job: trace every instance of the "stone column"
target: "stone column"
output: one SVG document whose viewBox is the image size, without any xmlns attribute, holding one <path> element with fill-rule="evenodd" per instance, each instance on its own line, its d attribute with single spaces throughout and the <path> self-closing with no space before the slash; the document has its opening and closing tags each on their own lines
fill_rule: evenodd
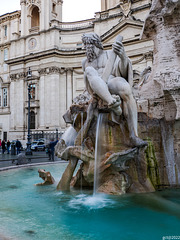
<svg viewBox="0 0 180 240">
<path fill-rule="evenodd" d="M 62 22 L 62 7 L 63 1 L 62 0 L 58 0 L 57 5 L 57 17 L 58 21 Z"/>
<path fill-rule="evenodd" d="M 13 29 L 12 33 L 13 35 L 13 39 L 17 39 L 19 34 L 19 18 L 18 18 L 14 20 L 14 22 L 13 26 L 11 26 Z"/>
<path fill-rule="evenodd" d="M 43 75 L 40 76 L 39 87 L 39 99 L 40 103 L 39 116 L 39 127 L 43 129 L 45 129 L 45 125 L 46 119 L 45 115 L 46 111 L 45 102 L 46 95 L 45 94 L 45 76 Z"/>
<path fill-rule="evenodd" d="M 10 126 L 10 129 L 13 130 L 15 129 L 16 123 L 15 125 L 16 121 L 16 110 L 15 112 L 16 107 L 15 104 L 16 106 L 16 102 L 15 98 L 16 100 L 15 91 L 15 81 L 13 81 L 11 80 L 10 88 L 11 98 L 10 106 L 11 110 Z"/>
<path fill-rule="evenodd" d="M 1 30 L 1 42 L 0 43 L 3 44 L 4 42 L 4 25 L 2 25 Z"/>
<path fill-rule="evenodd" d="M 26 28 L 27 28 L 26 13 L 26 0 L 21 0 L 21 36 L 24 36 L 25 34 Z"/>
<path fill-rule="evenodd" d="M 45 15 L 44 17 L 45 13 L 44 15 L 45 11 L 45 7 L 44 2 L 43 0 L 41 4 L 40 18 L 40 31 L 44 30 L 45 28 L 45 20 L 44 22 Z"/>
<path fill-rule="evenodd" d="M 72 102 L 72 96 L 73 98 L 72 93 L 72 89 L 73 91 L 72 87 L 73 89 L 72 82 L 72 72 L 73 70 L 69 68 L 65 71 L 67 71 L 66 74 L 66 105 L 67 109 L 71 106 Z"/>
<path fill-rule="evenodd" d="M 43 19 L 44 23 L 44 28 L 45 30 L 49 29 L 50 15 L 50 2 L 49 0 L 46 0 L 42 1 L 42 15 L 44 15 Z"/>
</svg>

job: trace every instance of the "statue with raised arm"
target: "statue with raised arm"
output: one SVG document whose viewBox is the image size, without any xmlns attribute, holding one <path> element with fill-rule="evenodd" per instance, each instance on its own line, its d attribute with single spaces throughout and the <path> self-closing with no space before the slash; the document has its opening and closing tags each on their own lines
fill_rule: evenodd
<svg viewBox="0 0 180 240">
<path fill-rule="evenodd" d="M 83 60 L 82 65 L 84 73 L 84 78 L 86 90 L 74 99 L 72 104 L 63 117 L 66 123 L 71 123 L 72 125 L 62 136 L 63 142 L 58 143 L 56 149 L 57 156 L 64 160 L 70 161 L 56 189 L 69 190 L 71 186 L 76 187 L 93 187 L 95 171 L 98 167 L 99 177 L 99 184 L 98 191 L 113 194 L 122 194 L 128 191 L 133 192 L 135 188 L 141 191 L 152 191 L 153 188 L 147 176 L 147 167 L 145 162 L 144 147 L 148 143 L 138 138 L 137 127 L 137 109 L 135 100 L 133 96 L 131 87 L 133 79 L 132 65 L 124 50 L 122 42 L 122 37 L 118 36 L 110 51 L 104 51 L 99 35 L 93 33 L 87 33 L 82 36 L 82 41 L 86 50 L 86 54 L 87 58 Z M 101 112 L 104 112 L 99 132 L 100 146 L 101 150 L 98 150 L 96 142 L 97 138 L 96 131 Z M 81 166 L 74 177 L 73 174 L 79 159 L 83 160 Z M 138 166 L 135 163 L 135 159 L 139 159 Z M 97 159 L 96 151 L 100 151 Z M 98 160 L 98 165 L 94 164 Z M 74 130 L 76 134 L 72 134 Z M 140 173 L 139 169 L 143 170 Z"/>
<path fill-rule="evenodd" d="M 129 131 L 131 144 L 134 146 L 143 146 L 148 144 L 139 138 L 138 139 L 137 124 L 137 109 L 135 100 L 132 93 L 133 73 L 132 69 L 132 65 L 130 61 L 125 52 L 124 47 L 122 43 L 122 37 L 118 36 L 115 43 L 112 46 L 112 51 L 107 51 L 103 50 L 103 46 L 101 42 L 100 37 L 95 33 L 87 33 L 82 36 L 82 41 L 86 50 L 86 54 L 87 58 L 82 62 L 84 74 L 85 86 L 87 90 L 92 96 L 95 94 L 108 104 L 108 108 L 111 109 L 116 116 L 120 116 L 123 110 L 124 115 L 127 120 Z M 122 98 L 122 109 L 120 105 L 121 101 Z M 119 96 L 120 98 L 116 97 Z"/>
</svg>

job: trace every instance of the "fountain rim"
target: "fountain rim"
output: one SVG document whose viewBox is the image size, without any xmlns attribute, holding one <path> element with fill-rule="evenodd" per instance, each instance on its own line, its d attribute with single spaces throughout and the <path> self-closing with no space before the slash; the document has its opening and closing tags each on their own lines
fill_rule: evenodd
<svg viewBox="0 0 180 240">
<path fill-rule="evenodd" d="M 61 161 L 52 162 L 36 163 L 31 163 L 19 165 L 14 166 L 4 167 L 0 168 L 0 172 L 2 172 L 10 170 L 18 169 L 22 168 L 26 168 L 35 166 L 50 165 L 62 163 L 66 163 L 69 161 L 59 160 Z"/>
</svg>

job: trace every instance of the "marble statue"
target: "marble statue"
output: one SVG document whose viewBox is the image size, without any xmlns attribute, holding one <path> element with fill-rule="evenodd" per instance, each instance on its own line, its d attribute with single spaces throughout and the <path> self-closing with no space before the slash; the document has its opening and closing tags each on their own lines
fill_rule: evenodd
<svg viewBox="0 0 180 240">
<path fill-rule="evenodd" d="M 68 191 L 72 187 L 82 188 L 81 187 L 91 188 L 95 186 L 96 169 L 98 169 L 98 177 L 99 181 L 97 191 L 109 194 L 123 194 L 127 192 L 150 192 L 155 190 L 147 174 L 147 163 L 145 159 L 144 149 L 146 148 L 147 143 L 138 137 L 137 124 L 137 109 L 135 100 L 133 96 L 131 87 L 133 79 L 132 65 L 125 52 L 122 42 L 122 37 L 118 36 L 110 51 L 105 51 L 98 35 L 94 33 L 89 33 L 82 36 L 82 41 L 86 50 L 86 58 L 82 63 L 84 73 L 85 91 L 74 99 L 72 104 L 63 117 L 66 123 L 72 124 L 63 135 L 56 147 L 56 155 L 62 159 L 69 162 L 57 186 L 58 190 Z M 99 129 L 103 131 L 99 133 L 101 152 L 99 150 L 96 142 Z M 80 158 L 82 162 L 75 176 L 73 174 Z M 98 122 L 101 117 L 104 119 L 101 124 L 100 129 L 98 126 Z M 99 152 L 99 157 L 97 157 L 96 151 Z M 98 160 L 98 164 L 94 163 Z M 134 162 L 138 162 L 137 166 Z"/>
<path fill-rule="evenodd" d="M 101 42 L 100 37 L 95 33 L 87 33 L 82 36 L 82 41 L 86 50 L 86 54 L 87 58 L 82 62 L 82 65 L 84 73 L 84 77 L 85 85 L 87 90 L 91 95 L 96 94 L 104 101 L 108 104 L 108 108 L 112 110 L 116 116 L 121 115 L 122 111 L 120 106 L 121 102 L 121 98 L 123 101 L 122 105 L 124 117 L 127 119 L 130 136 L 130 140 L 133 146 L 142 146 L 147 144 L 138 137 L 137 124 L 137 109 L 135 100 L 132 93 L 133 75 L 132 66 L 131 62 L 127 56 L 124 47 L 122 43 L 122 37 L 118 36 L 115 43 L 112 46 L 112 51 L 107 51 L 103 50 L 103 46 Z"/>
</svg>

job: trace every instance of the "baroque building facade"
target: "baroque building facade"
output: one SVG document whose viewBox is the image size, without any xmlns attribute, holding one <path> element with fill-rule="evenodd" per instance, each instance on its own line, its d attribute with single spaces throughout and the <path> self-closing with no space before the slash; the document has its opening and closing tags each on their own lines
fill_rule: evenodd
<svg viewBox="0 0 180 240">
<path fill-rule="evenodd" d="M 95 18 L 70 23 L 62 22 L 62 12 L 63 0 L 20 0 L 21 10 L 5 14 L 0 17 L 0 138 L 13 140 L 17 138 L 26 141 L 28 118 L 28 93 L 27 86 L 31 84 L 31 129 L 37 131 L 53 131 L 57 128 L 60 130 L 66 128 L 66 126 L 62 116 L 71 104 L 73 99 L 84 90 L 83 74 L 81 64 L 85 54 L 82 44 L 81 37 L 83 33 L 92 32 L 96 32 L 101 38 L 105 49 L 110 49 L 118 34 L 122 35 L 126 53 L 133 63 L 134 79 L 134 89 L 135 97 L 138 97 L 136 91 L 136 86 L 140 78 L 141 72 L 146 68 L 152 65 L 152 60 L 153 42 L 149 40 L 145 40 L 141 39 L 141 34 L 145 18 L 149 11 L 151 4 L 151 0 L 101 0 L 101 11 L 95 13 Z M 28 77 L 27 73 L 30 67 L 33 76 Z"/>
</svg>

